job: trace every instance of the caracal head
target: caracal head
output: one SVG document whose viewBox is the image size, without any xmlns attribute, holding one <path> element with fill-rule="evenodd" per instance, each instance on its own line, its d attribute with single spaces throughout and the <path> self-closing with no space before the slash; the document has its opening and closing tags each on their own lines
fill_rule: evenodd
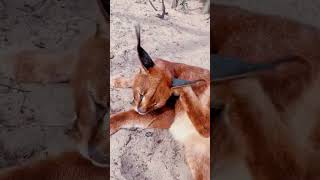
<svg viewBox="0 0 320 180">
<path fill-rule="evenodd" d="M 138 42 L 137 49 L 139 58 L 142 68 L 139 73 L 135 76 L 133 84 L 133 94 L 134 98 L 133 102 L 135 111 L 140 114 L 143 115 L 165 106 L 168 100 L 171 96 L 175 95 L 175 89 L 194 84 L 202 80 L 190 81 L 179 79 L 174 77 L 167 66 L 160 60 L 155 63 L 144 49 L 140 45 L 140 27 L 136 25 L 136 33 Z"/>
</svg>

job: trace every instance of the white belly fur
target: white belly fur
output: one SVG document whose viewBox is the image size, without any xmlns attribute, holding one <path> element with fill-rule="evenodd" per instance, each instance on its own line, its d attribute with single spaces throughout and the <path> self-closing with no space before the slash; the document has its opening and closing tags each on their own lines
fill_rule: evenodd
<svg viewBox="0 0 320 180">
<path fill-rule="evenodd" d="M 181 112 L 175 116 L 175 119 L 169 130 L 175 139 L 180 142 L 186 145 L 196 145 L 194 146 L 193 147 L 193 151 L 202 152 L 206 152 L 210 151 L 210 138 L 206 138 L 200 135 L 193 125 L 186 112 Z"/>
</svg>

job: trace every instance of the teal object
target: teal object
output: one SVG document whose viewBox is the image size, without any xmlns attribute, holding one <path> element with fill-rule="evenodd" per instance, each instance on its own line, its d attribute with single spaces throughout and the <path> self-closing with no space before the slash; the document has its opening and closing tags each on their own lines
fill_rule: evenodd
<svg viewBox="0 0 320 180">
<path fill-rule="evenodd" d="M 211 80 L 212 82 L 216 82 L 229 79 L 233 79 L 247 76 L 247 75 L 258 71 L 270 69 L 275 67 L 276 65 L 281 63 L 290 61 L 290 59 L 284 59 L 268 63 L 261 63 L 257 64 L 247 63 L 240 59 L 239 58 L 227 57 L 216 54 L 212 54 L 211 57 L 210 67 L 211 75 Z M 219 102 L 214 103 L 214 100 L 212 95 L 211 98 L 211 112 L 214 116 L 212 117 L 215 117 L 220 116 L 223 108 L 223 105 L 219 104 Z"/>
<path fill-rule="evenodd" d="M 274 63 L 261 63 L 257 64 L 247 63 L 242 60 L 237 58 L 221 56 L 214 53 L 211 57 L 210 67 L 211 73 L 211 81 L 217 81 L 226 79 L 230 79 L 247 75 L 249 73 L 251 73 L 259 71 L 273 68 L 275 65 Z"/>
</svg>

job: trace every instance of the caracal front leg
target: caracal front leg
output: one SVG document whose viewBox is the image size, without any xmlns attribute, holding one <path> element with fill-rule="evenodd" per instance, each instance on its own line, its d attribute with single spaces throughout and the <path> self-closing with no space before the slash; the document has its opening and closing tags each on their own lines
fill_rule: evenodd
<svg viewBox="0 0 320 180">
<path fill-rule="evenodd" d="M 180 97 L 180 101 L 184 110 L 186 111 L 192 123 L 200 134 L 205 137 L 209 137 L 210 135 L 210 87 L 208 86 L 204 93 L 202 93 L 199 98 L 194 92 L 191 87 L 183 87 L 183 88 L 179 90 Z"/>
<path fill-rule="evenodd" d="M 151 112 L 145 115 L 141 115 L 139 114 L 134 110 L 133 109 L 125 112 L 122 112 L 111 115 L 110 120 L 110 134 L 114 134 L 115 133 L 119 130 L 125 128 L 131 128 L 135 127 L 144 128 L 153 128 L 168 129 L 171 125 L 173 121 L 174 117 L 174 110 L 169 108 L 165 108 L 158 110 L 154 112 Z"/>
</svg>

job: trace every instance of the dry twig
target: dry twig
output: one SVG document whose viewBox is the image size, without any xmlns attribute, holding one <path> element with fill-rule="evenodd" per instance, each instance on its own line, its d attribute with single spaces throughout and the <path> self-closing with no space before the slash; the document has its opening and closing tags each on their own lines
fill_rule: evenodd
<svg viewBox="0 0 320 180">
<path fill-rule="evenodd" d="M 0 84 L 0 86 L 5 87 L 9 89 L 17 90 L 19 92 L 24 92 L 22 93 L 30 92 L 32 91 L 22 89 L 20 88 L 13 87 L 5 84 Z"/>
<path fill-rule="evenodd" d="M 164 19 L 164 16 L 169 14 L 166 12 L 165 11 L 165 7 L 164 0 L 162 0 L 162 14 L 161 15 L 159 14 L 156 16 L 160 18 L 160 19 Z"/>
<path fill-rule="evenodd" d="M 158 11 L 151 1 L 152 0 L 149 0 L 150 5 L 152 6 L 155 11 Z"/>
</svg>

